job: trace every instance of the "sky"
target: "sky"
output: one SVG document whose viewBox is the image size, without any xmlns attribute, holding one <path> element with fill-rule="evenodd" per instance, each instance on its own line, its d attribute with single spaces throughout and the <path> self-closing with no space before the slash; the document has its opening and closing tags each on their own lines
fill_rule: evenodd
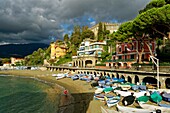
<svg viewBox="0 0 170 113">
<path fill-rule="evenodd" d="M 52 41 L 54 41 L 58 39 L 63 40 L 64 34 L 71 34 L 73 29 L 75 25 L 83 26 L 87 26 L 91 27 L 99 22 L 107 22 L 116 23 L 116 22 L 120 23 L 131 20 L 137 16 L 139 10 L 144 8 L 151 0 L 0 0 L 0 45 L 4 44 L 15 43 L 44 43 L 48 44 Z"/>
</svg>

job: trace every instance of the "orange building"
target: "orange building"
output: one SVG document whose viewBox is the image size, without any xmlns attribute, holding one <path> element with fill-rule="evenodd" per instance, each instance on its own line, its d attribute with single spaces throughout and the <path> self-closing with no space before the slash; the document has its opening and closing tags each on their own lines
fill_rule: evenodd
<svg viewBox="0 0 170 113">
<path fill-rule="evenodd" d="M 66 55 L 68 49 L 67 46 L 62 44 L 63 45 L 55 44 L 57 43 L 52 43 L 51 46 L 51 59 L 53 59 L 61 57 L 65 55 Z"/>
</svg>

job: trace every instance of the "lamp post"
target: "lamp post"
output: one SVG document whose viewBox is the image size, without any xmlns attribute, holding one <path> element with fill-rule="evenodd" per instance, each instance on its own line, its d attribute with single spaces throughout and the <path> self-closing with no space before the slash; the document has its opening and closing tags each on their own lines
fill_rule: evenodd
<svg viewBox="0 0 170 113">
<path fill-rule="evenodd" d="M 155 58 L 157 57 L 151 56 L 150 57 L 156 66 L 157 68 L 157 87 L 159 90 L 159 59 Z M 157 62 L 155 62 L 156 59 Z"/>
</svg>

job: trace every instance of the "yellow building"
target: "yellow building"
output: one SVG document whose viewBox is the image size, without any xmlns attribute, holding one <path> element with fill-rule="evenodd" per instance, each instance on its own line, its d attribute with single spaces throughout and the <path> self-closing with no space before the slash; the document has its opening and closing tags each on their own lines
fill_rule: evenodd
<svg viewBox="0 0 170 113">
<path fill-rule="evenodd" d="M 61 57 L 65 55 L 66 55 L 67 51 L 67 49 L 66 45 L 61 45 L 54 43 L 52 43 L 51 46 L 51 59 L 53 59 Z"/>
</svg>

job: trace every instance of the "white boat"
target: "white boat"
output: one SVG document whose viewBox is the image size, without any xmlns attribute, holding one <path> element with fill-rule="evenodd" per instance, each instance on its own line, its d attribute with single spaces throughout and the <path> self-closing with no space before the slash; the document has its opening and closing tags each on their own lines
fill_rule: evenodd
<svg viewBox="0 0 170 113">
<path fill-rule="evenodd" d="M 104 113 L 119 113 L 119 112 L 114 110 L 106 109 L 101 106 L 101 112 Z"/>
<path fill-rule="evenodd" d="M 117 104 L 117 108 L 120 113 L 155 113 L 155 111 L 153 110 L 142 109 L 138 108 L 134 108 L 130 107 L 120 106 Z"/>
<path fill-rule="evenodd" d="M 128 90 L 132 87 L 129 85 L 120 85 L 121 89 L 124 90 Z"/>
<path fill-rule="evenodd" d="M 147 91 L 135 92 L 128 91 L 114 90 L 115 93 L 119 94 L 124 97 L 131 95 L 133 92 L 133 96 L 135 96 L 137 98 L 141 96 L 144 96 L 145 93 L 149 93 Z"/>
<path fill-rule="evenodd" d="M 160 109 L 162 113 L 170 113 L 170 108 L 157 106 L 148 104 L 142 103 L 139 102 L 139 105 L 144 109 L 151 110 L 151 111 L 159 109 L 159 111 Z"/>
<path fill-rule="evenodd" d="M 102 90 L 105 88 L 98 88 L 95 90 L 95 94 L 98 94 L 104 91 Z"/>
<path fill-rule="evenodd" d="M 115 90 L 113 91 L 118 95 L 119 94 L 124 97 L 131 95 L 132 92 L 128 91 Z"/>
<path fill-rule="evenodd" d="M 170 89 L 147 89 L 150 91 L 155 92 L 153 91 L 158 91 L 160 93 L 165 92 L 170 93 Z"/>
<path fill-rule="evenodd" d="M 66 77 L 66 74 L 57 74 L 56 79 L 58 79 L 56 80 L 61 79 Z"/>
<path fill-rule="evenodd" d="M 119 99 L 114 99 L 112 100 L 113 99 L 107 101 L 107 106 L 110 107 L 114 106 L 121 100 Z"/>
</svg>

